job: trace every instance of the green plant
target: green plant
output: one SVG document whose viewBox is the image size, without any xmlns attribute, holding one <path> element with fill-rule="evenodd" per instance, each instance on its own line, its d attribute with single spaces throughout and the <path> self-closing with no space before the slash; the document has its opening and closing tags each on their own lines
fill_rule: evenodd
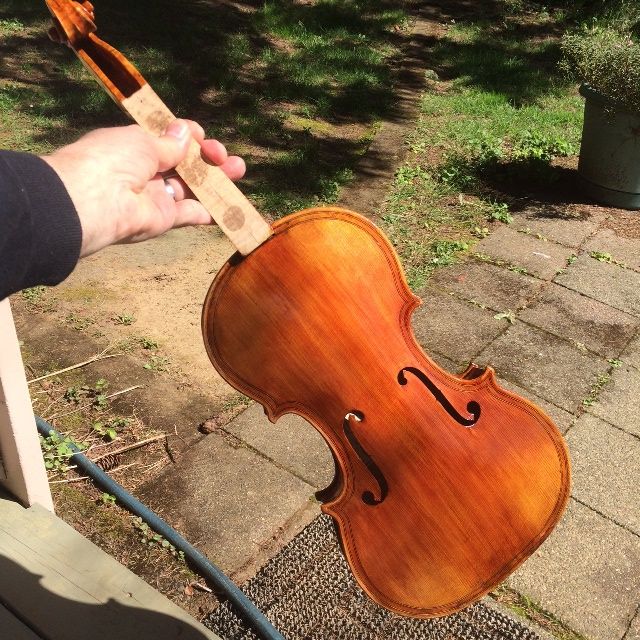
<svg viewBox="0 0 640 640">
<path fill-rule="evenodd" d="M 36 287 L 27 288 L 22 290 L 21 294 L 24 299 L 31 303 L 35 303 L 40 300 L 40 299 L 46 290 L 46 286 L 34 286 Z"/>
<path fill-rule="evenodd" d="M 565 157 L 572 154 L 574 150 L 573 146 L 566 140 L 559 136 L 554 136 L 546 135 L 537 131 L 531 131 L 527 130 L 515 140 L 513 147 L 512 154 L 513 159 L 517 161 L 538 161 L 547 163 L 555 157 Z"/>
<path fill-rule="evenodd" d="M 139 340 L 141 345 L 143 349 L 148 350 L 154 350 L 158 348 L 158 343 L 155 341 L 149 338 L 145 337 L 141 337 Z"/>
<path fill-rule="evenodd" d="M 69 437 L 63 437 L 58 434 L 52 434 L 46 437 L 40 436 L 40 443 L 46 469 L 52 471 L 66 472 L 69 469 L 68 462 L 75 452 L 72 448 L 74 444 L 81 450 L 86 448 L 85 443 L 74 443 Z"/>
<path fill-rule="evenodd" d="M 608 102 L 611 108 L 616 108 L 640 115 L 640 44 L 629 31 L 612 27 L 596 25 L 575 33 L 565 35 L 562 42 L 563 58 L 561 62 L 561 68 L 574 79 L 585 84 L 603 96 Z"/>
<path fill-rule="evenodd" d="M 129 425 L 129 419 L 125 418 L 116 418 L 106 422 L 97 421 L 92 424 L 92 430 L 99 435 L 108 440 L 112 441 L 116 439 L 118 434 L 118 431 Z"/>
<path fill-rule="evenodd" d="M 116 498 L 115 496 L 105 492 L 101 494 L 100 500 L 103 504 L 108 505 L 112 505 L 116 503 Z"/>
<path fill-rule="evenodd" d="M 429 264 L 436 266 L 442 266 L 449 265 L 454 263 L 456 254 L 469 248 L 468 243 L 462 241 L 442 240 L 437 240 L 432 243 L 431 246 L 432 257 Z"/>
<path fill-rule="evenodd" d="M 173 545 L 160 534 L 153 531 L 146 522 L 145 523 L 141 517 L 134 517 L 132 520 L 134 528 L 139 532 L 139 538 L 141 543 L 150 546 L 157 546 L 166 550 L 167 550 L 172 556 L 184 561 L 184 552 L 176 550 L 175 546 Z"/>
<path fill-rule="evenodd" d="M 129 314 L 120 314 L 114 317 L 114 321 L 118 324 L 126 325 L 127 326 L 133 324 L 135 321 L 135 317 Z"/>
<path fill-rule="evenodd" d="M 84 399 L 91 399 L 94 406 L 98 408 L 105 408 L 108 404 L 108 400 L 105 391 L 109 385 L 106 379 L 98 379 L 95 383 L 93 387 L 86 385 L 69 387 L 65 392 L 64 399 L 68 402 L 80 403 Z"/>
<path fill-rule="evenodd" d="M 143 368 L 154 371 L 166 371 L 167 367 L 170 363 L 170 359 L 166 357 L 162 356 L 152 355 L 147 363 L 143 364 Z"/>
<path fill-rule="evenodd" d="M 498 221 L 507 224 L 513 223 L 513 218 L 509 211 L 508 205 L 505 203 L 491 202 L 489 206 L 488 218 L 493 221 Z"/>
<path fill-rule="evenodd" d="M 516 318 L 516 314 L 511 310 L 507 310 L 509 311 L 499 313 L 495 315 L 494 314 L 494 319 L 501 320 L 506 320 L 510 323 L 508 324 L 512 324 L 514 323 Z"/>
<path fill-rule="evenodd" d="M 25 26 L 20 20 L 16 19 L 0 19 L 0 33 L 7 35 L 12 35 L 20 32 L 24 30 Z"/>
</svg>

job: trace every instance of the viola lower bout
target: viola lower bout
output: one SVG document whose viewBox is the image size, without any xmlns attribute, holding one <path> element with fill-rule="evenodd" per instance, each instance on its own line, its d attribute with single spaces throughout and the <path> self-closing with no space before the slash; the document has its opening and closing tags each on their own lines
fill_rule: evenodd
<svg viewBox="0 0 640 640">
<path fill-rule="evenodd" d="M 422 617 L 442 616 L 461 608 L 495 587 L 537 548 L 560 518 L 569 493 L 569 464 L 565 445 L 556 427 L 537 407 L 498 386 L 491 369 L 471 368 L 459 378 L 440 369 L 419 347 L 410 328 L 410 317 L 419 301 L 409 290 L 392 247 L 375 226 L 360 216 L 340 209 L 315 209 L 288 216 L 274 225 L 274 236 L 247 257 L 231 259 L 217 276 L 205 301 L 202 331 L 210 358 L 222 376 L 237 389 L 262 403 L 271 421 L 286 412 L 295 412 L 310 421 L 326 440 L 336 460 L 336 479 L 322 495 L 324 511 L 334 516 L 347 559 L 360 585 L 375 601 L 400 614 Z"/>
</svg>

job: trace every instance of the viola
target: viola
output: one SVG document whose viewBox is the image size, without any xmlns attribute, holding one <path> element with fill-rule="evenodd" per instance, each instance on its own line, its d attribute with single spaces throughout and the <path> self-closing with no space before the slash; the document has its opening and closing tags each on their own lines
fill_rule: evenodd
<svg viewBox="0 0 640 640">
<path fill-rule="evenodd" d="M 261 403 L 272 423 L 285 413 L 300 414 L 322 434 L 333 454 L 336 470 L 332 484 L 319 494 L 324 512 L 333 516 L 346 558 L 360 587 L 377 603 L 399 614 L 424 618 L 449 614 L 475 601 L 499 584 L 543 542 L 560 518 L 569 497 L 570 469 L 567 449 L 557 427 L 537 406 L 498 385 L 493 369 L 472 365 L 459 377 L 440 368 L 421 350 L 411 330 L 411 316 L 420 301 L 409 289 L 396 254 L 385 236 L 366 218 L 339 208 L 314 208 L 289 215 L 269 226 L 220 170 L 205 163 L 196 144 L 177 170 L 238 249 L 213 280 L 201 313 L 204 342 L 211 361 L 222 377 L 237 390 Z M 134 67 L 120 53 L 96 37 L 93 6 L 68 0 L 46 0 L 60 32 L 112 96 L 147 131 L 160 135 L 173 116 Z"/>
</svg>

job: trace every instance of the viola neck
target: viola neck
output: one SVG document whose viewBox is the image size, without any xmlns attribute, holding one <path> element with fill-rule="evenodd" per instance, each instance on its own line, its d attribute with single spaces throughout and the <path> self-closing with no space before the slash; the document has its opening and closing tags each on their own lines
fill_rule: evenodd
<svg viewBox="0 0 640 640">
<path fill-rule="evenodd" d="M 200 145 L 192 139 L 186 158 L 176 167 L 176 171 L 211 215 L 214 220 L 241 254 L 247 255 L 269 238 L 272 234 L 271 228 L 249 201 L 219 167 L 209 164 L 203 159 Z M 168 125 L 175 117 L 149 85 L 145 84 L 129 97 L 122 100 L 121 105 L 143 129 L 154 135 L 162 135 Z"/>
<path fill-rule="evenodd" d="M 152 135 L 161 136 L 175 117 L 133 65 L 117 50 L 95 35 L 96 27 L 93 6 L 88 0 L 80 2 L 73 0 L 45 0 L 54 20 L 54 30 L 60 40 L 69 44 L 87 68 L 96 78 L 111 97 L 145 130 Z M 241 254 L 246 256 L 268 239 L 273 233 L 270 226 L 241 192 L 219 167 L 209 164 L 203 157 L 200 145 L 192 139 L 186 158 L 176 167 L 176 171 Z"/>
</svg>

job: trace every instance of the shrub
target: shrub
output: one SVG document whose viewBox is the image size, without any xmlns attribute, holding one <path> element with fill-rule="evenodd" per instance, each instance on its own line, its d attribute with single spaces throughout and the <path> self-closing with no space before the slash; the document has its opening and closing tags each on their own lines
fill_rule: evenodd
<svg viewBox="0 0 640 640">
<path fill-rule="evenodd" d="M 600 27 L 596 26 L 576 34 L 568 34 L 564 36 L 562 45 L 563 57 L 561 64 L 562 68 L 578 81 L 583 83 L 602 95 L 612 108 L 640 114 L 640 43 L 634 39 L 629 32 L 621 32 L 611 27 Z"/>
</svg>

